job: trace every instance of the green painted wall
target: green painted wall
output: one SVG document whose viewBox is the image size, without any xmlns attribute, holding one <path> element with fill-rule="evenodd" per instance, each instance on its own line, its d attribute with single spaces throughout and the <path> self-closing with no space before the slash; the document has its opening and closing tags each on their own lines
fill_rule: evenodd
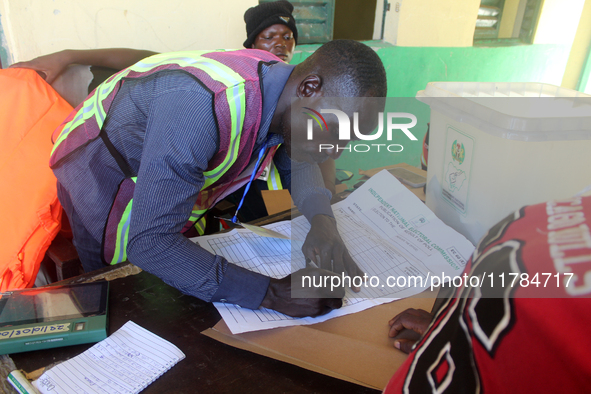
<svg viewBox="0 0 591 394">
<path fill-rule="evenodd" d="M 456 47 L 452 48 L 432 47 L 399 47 L 372 41 L 366 43 L 375 49 L 385 65 L 388 81 L 388 97 L 401 97 L 414 98 L 418 90 L 424 90 L 428 82 L 441 81 L 512 82 L 539 82 L 560 85 L 565 70 L 570 48 L 560 45 L 525 45 L 501 47 Z M 401 143 L 405 149 L 399 153 L 389 153 L 367 154 L 351 152 L 345 152 L 337 162 L 337 168 L 346 169 L 357 174 L 358 169 L 369 169 L 404 162 L 419 167 L 422 142 L 430 116 L 429 107 L 415 99 L 396 100 L 395 112 L 410 112 L 417 116 L 418 122 L 411 132 L 420 140 L 411 143 L 404 135 L 397 141 L 374 141 L 374 143 Z M 319 46 L 312 45 L 302 45 L 298 47 L 291 64 L 302 62 Z"/>
</svg>

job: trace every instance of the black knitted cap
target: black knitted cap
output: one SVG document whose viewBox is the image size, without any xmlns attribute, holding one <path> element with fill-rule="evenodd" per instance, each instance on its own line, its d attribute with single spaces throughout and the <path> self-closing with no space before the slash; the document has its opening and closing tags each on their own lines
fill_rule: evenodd
<svg viewBox="0 0 591 394">
<path fill-rule="evenodd" d="M 260 32 L 269 27 L 276 24 L 282 24 L 287 26 L 293 33 L 294 39 L 297 45 L 298 32 L 296 26 L 295 20 L 292 14 L 294 7 L 289 1 L 283 0 L 271 2 L 260 4 L 247 10 L 244 15 L 244 20 L 246 24 L 247 39 L 243 44 L 245 48 L 250 48 Z"/>
</svg>

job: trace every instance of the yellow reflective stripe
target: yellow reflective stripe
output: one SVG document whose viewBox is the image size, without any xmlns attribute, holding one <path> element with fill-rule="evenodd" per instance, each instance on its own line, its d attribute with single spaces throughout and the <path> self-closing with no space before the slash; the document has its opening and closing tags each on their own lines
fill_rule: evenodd
<svg viewBox="0 0 591 394">
<path fill-rule="evenodd" d="M 268 190 L 281 190 L 283 189 L 279 173 L 273 161 L 271 164 L 267 181 L 267 184 Z"/>
<path fill-rule="evenodd" d="M 189 67 L 201 61 L 205 60 L 209 61 L 211 59 L 203 58 L 202 55 L 208 53 L 215 52 L 217 51 L 205 51 L 183 51 L 168 53 L 163 53 L 154 55 L 141 60 L 128 68 L 133 71 L 140 72 L 144 72 L 149 71 L 158 66 L 166 64 L 176 64 L 182 67 Z M 219 50 L 218 52 L 223 52 L 223 50 Z"/>
<path fill-rule="evenodd" d="M 112 265 L 119 263 L 127 260 L 126 248 L 127 248 L 129 232 L 130 221 L 132 208 L 133 197 L 128 203 L 119 223 L 118 222 L 115 248 L 112 260 L 108 263 Z M 138 177 L 133 177 L 129 178 L 135 183 Z"/>
<path fill-rule="evenodd" d="M 204 173 L 206 179 L 203 189 L 216 182 L 235 162 L 239 152 L 241 133 L 244 123 L 246 106 L 245 99 L 244 79 L 236 72 L 229 67 L 215 60 L 200 56 L 211 51 L 186 51 L 169 54 L 154 55 L 139 62 L 120 73 L 110 80 L 105 81 L 97 88 L 93 97 L 85 101 L 82 108 L 78 112 L 72 121 L 65 124 L 52 149 L 52 154 L 60 143 L 69 135 L 70 131 L 82 124 L 91 117 L 95 116 L 99 128 L 102 127 L 106 114 L 101 103 L 113 90 L 116 84 L 131 71 L 140 72 L 146 72 L 162 64 L 177 64 L 182 67 L 191 67 L 199 69 L 207 73 L 210 77 L 226 86 L 226 96 L 231 119 L 230 143 L 227 155 L 217 167 Z"/>
<path fill-rule="evenodd" d="M 210 171 L 204 172 L 206 179 L 204 186 L 205 188 L 215 182 L 233 165 L 237 158 L 239 153 L 241 134 L 243 127 L 245 115 L 245 107 L 246 107 L 244 98 L 245 94 L 244 84 L 241 83 L 232 87 L 231 96 L 228 98 L 228 89 L 225 92 L 230 111 L 231 121 L 230 146 L 229 145 L 228 153 L 220 165 Z"/>
<path fill-rule="evenodd" d="M 244 80 L 242 80 L 225 91 L 228 105 L 230 112 L 231 122 L 230 143 L 228 153 L 220 165 L 210 171 L 204 172 L 206 178 L 204 187 L 207 187 L 215 182 L 233 165 L 237 158 L 239 153 L 241 134 L 244 122 L 246 109 L 245 96 Z"/>
<path fill-rule="evenodd" d="M 201 59 L 200 55 L 207 51 L 200 51 L 198 52 L 182 52 L 175 54 L 171 61 L 166 61 L 171 58 L 171 54 L 161 54 L 149 57 L 133 65 L 115 76 L 111 79 L 106 80 L 98 86 L 92 98 L 84 101 L 83 106 L 72 120 L 65 125 L 60 134 L 56 140 L 52 149 L 52 153 L 63 140 L 69 135 L 70 131 L 79 126 L 92 117 L 95 117 L 99 128 L 102 127 L 106 114 L 101 104 L 103 100 L 109 96 L 119 81 L 128 75 L 130 71 L 141 72 L 147 72 L 159 65 L 173 63 L 186 66 L 189 66 Z M 174 61 L 176 57 L 185 61 Z M 192 60 L 189 56 L 193 56 Z"/>
<path fill-rule="evenodd" d="M 70 132 L 94 116 L 99 128 L 101 128 L 106 117 L 106 113 L 101 103 L 105 99 L 110 95 L 117 83 L 129 73 L 128 69 L 116 75 L 113 79 L 108 79 L 98 86 L 93 96 L 83 102 L 83 105 L 71 121 L 66 124 L 58 136 L 52 149 L 52 154 L 59 144 L 65 139 L 66 139 Z"/>
<path fill-rule="evenodd" d="M 206 223 L 206 218 L 204 215 L 200 220 L 196 222 L 194 226 L 196 229 L 199 235 L 203 235 L 205 233 Z"/>
<path fill-rule="evenodd" d="M 245 99 L 244 79 L 236 72 L 222 63 L 212 59 L 201 57 L 202 54 L 212 52 L 210 51 L 186 51 L 167 54 L 155 55 L 139 62 L 135 65 L 130 67 L 131 70 L 140 72 L 152 69 L 162 62 L 168 64 L 172 63 L 177 64 L 182 67 L 191 67 L 199 69 L 208 74 L 212 79 L 221 83 L 227 87 L 225 92 L 231 119 L 231 125 L 230 142 L 228 153 L 222 162 L 216 168 L 203 173 L 206 179 L 203 188 L 205 188 L 216 182 L 235 162 L 239 152 L 241 133 L 244 123 L 246 107 Z"/>
<path fill-rule="evenodd" d="M 196 222 L 202 217 L 203 217 L 208 210 L 209 209 L 200 209 L 194 208 L 192 211 L 188 220 L 190 222 Z"/>
</svg>

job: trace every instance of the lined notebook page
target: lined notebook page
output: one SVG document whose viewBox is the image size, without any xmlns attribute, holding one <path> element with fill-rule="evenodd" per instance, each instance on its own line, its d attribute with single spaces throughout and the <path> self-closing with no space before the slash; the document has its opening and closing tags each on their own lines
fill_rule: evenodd
<svg viewBox="0 0 591 394">
<path fill-rule="evenodd" d="M 81 354 L 54 367 L 47 371 L 37 380 L 33 383 L 41 393 L 54 394 L 86 393 L 115 394 L 119 393 L 124 394 L 138 393 L 185 357 L 184 353 L 171 343 L 130 321 L 107 338 L 99 342 Z"/>
</svg>

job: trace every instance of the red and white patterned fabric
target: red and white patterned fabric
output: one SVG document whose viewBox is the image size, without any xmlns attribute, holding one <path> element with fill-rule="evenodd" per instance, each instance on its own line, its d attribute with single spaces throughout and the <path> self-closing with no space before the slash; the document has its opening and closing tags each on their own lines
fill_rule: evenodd
<svg viewBox="0 0 591 394">
<path fill-rule="evenodd" d="M 429 328 L 403 365 L 392 378 L 385 390 L 387 394 L 400 393 L 591 393 L 591 256 L 591 197 L 578 197 L 567 200 L 551 202 L 525 207 L 506 218 L 491 229 L 478 245 L 466 268 L 468 273 L 485 278 L 481 289 L 460 288 L 437 312 Z M 510 286 L 516 272 L 518 275 L 513 287 Z M 500 280 L 504 276 L 504 287 Z"/>
</svg>

